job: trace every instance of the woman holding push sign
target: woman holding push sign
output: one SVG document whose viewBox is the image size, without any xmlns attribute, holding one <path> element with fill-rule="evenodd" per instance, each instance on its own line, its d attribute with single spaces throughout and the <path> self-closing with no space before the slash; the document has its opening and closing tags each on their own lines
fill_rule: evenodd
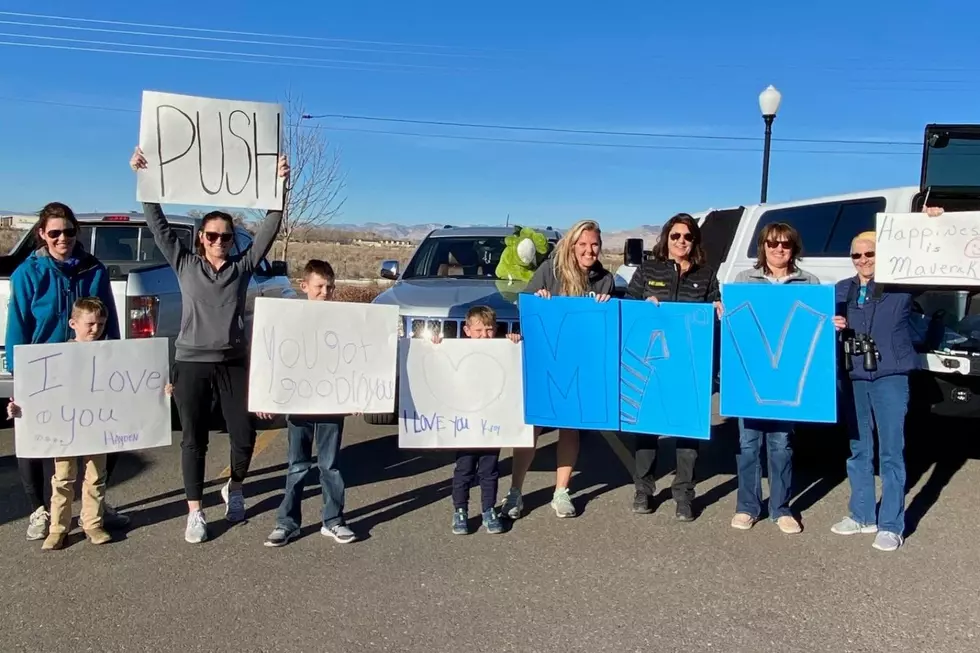
<svg viewBox="0 0 980 653">
<path fill-rule="evenodd" d="M 182 296 L 181 328 L 176 341 L 176 361 L 173 374 L 174 394 L 182 427 L 182 470 L 189 511 L 184 539 L 191 544 L 207 540 L 207 524 L 201 507 L 211 407 L 215 392 L 219 395 L 231 445 L 231 478 L 221 489 L 227 521 L 235 523 L 245 520 L 245 504 L 242 485 L 249 468 L 256 437 L 247 408 L 247 346 L 244 317 L 247 287 L 255 269 L 271 248 L 281 226 L 282 211 L 270 211 L 259 226 L 252 244 L 242 252 L 234 255 L 230 253 L 234 240 L 233 216 L 221 211 L 212 211 L 203 217 L 197 236 L 196 253 L 188 249 L 171 229 L 159 204 L 144 203 L 144 214 L 157 246 L 176 272 Z M 145 170 L 147 163 L 141 150 L 137 148 L 130 161 L 133 171 Z M 278 166 L 279 176 L 288 180 L 289 168 L 285 157 L 281 155 Z"/>
</svg>

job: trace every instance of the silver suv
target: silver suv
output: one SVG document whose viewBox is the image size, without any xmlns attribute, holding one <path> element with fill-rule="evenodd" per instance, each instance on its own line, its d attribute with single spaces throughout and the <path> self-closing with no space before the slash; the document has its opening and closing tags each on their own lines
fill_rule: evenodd
<svg viewBox="0 0 980 653">
<path fill-rule="evenodd" d="M 399 337 L 428 338 L 434 333 L 441 333 L 443 338 L 464 337 L 462 329 L 467 311 L 473 306 L 484 305 L 493 308 L 497 315 L 498 335 L 519 331 L 517 296 L 526 284 L 497 279 L 495 271 L 505 246 L 505 238 L 520 230 L 513 227 L 457 227 L 447 226 L 429 233 L 413 254 L 404 271 L 399 270 L 399 262 L 390 260 L 382 263 L 380 277 L 394 281 L 393 285 L 377 297 L 373 303 L 399 306 Z M 394 424 L 397 420 L 397 406 L 394 414 L 367 414 L 364 419 L 373 424 Z M 542 232 L 549 241 L 549 253 L 562 234 L 549 226 Z"/>
</svg>

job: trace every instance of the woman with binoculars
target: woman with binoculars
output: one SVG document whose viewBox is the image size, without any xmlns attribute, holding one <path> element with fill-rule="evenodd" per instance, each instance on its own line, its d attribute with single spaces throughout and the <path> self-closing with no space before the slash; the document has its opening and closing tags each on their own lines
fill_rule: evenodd
<svg viewBox="0 0 980 653">
<path fill-rule="evenodd" d="M 849 250 L 857 275 L 836 284 L 837 315 L 846 317 L 847 329 L 841 334 L 844 369 L 849 379 L 850 388 L 845 387 L 845 415 L 849 428 L 851 454 L 847 463 L 847 473 L 851 491 L 848 515 L 830 529 L 838 535 L 877 534 L 872 547 L 882 551 L 895 551 L 903 544 L 906 472 L 904 457 L 904 425 L 909 399 L 909 374 L 917 365 L 917 356 L 912 343 L 910 318 L 912 305 L 912 296 L 904 292 L 885 292 L 874 282 L 876 237 L 873 231 L 859 233 L 853 240 Z M 880 475 L 882 482 L 881 504 L 876 516 L 876 494 L 873 464 L 875 426 L 878 430 Z M 942 213 L 942 209 L 927 209 L 928 216 L 935 217 Z"/>
</svg>

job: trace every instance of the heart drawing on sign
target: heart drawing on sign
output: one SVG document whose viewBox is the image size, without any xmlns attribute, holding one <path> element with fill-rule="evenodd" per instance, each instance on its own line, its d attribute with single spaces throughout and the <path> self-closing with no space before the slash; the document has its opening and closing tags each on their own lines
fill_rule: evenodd
<svg viewBox="0 0 980 653">
<path fill-rule="evenodd" d="M 467 353 L 454 363 L 448 355 L 438 351 L 431 351 L 426 353 L 422 363 L 424 380 L 433 397 L 451 408 L 462 413 L 471 413 L 480 411 L 490 406 L 502 396 L 507 381 L 504 370 L 498 361 L 490 355 L 478 352 Z"/>
</svg>

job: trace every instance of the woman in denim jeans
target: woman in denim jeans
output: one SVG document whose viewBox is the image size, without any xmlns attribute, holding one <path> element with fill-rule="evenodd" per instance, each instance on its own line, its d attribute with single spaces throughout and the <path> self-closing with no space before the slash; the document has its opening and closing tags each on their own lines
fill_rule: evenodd
<svg viewBox="0 0 980 653">
<path fill-rule="evenodd" d="M 837 313 L 846 317 L 848 328 L 845 337 L 855 337 L 863 343 L 869 335 L 874 345 L 869 354 L 857 353 L 849 356 L 850 393 L 845 392 L 845 410 L 849 428 L 851 454 L 846 466 L 851 491 L 849 515 L 832 527 L 832 532 L 841 535 L 877 533 L 872 547 L 882 551 L 894 551 L 903 544 L 906 471 L 904 457 L 904 425 L 909 397 L 909 374 L 916 366 L 916 353 L 913 349 L 910 324 L 912 299 L 909 293 L 885 291 L 874 283 L 875 261 L 875 232 L 863 232 L 854 239 L 851 246 L 851 256 L 858 275 L 838 283 L 836 289 Z M 880 476 L 882 480 L 881 506 L 876 516 L 876 496 L 873 463 L 875 425 L 878 431 Z"/>
<path fill-rule="evenodd" d="M 740 451 L 737 457 L 738 471 L 738 486 L 736 512 L 731 522 L 732 527 L 741 530 L 749 530 L 757 522 L 762 511 L 762 464 L 760 458 L 762 442 L 766 442 L 769 478 L 769 516 L 784 534 L 799 534 L 802 528 L 789 509 L 792 480 L 792 450 L 790 439 L 793 423 L 784 421 L 749 419 L 739 419 Z M 784 283 L 820 284 L 818 278 L 800 268 L 798 264 L 802 248 L 800 236 L 791 225 L 783 223 L 769 223 L 760 231 L 757 244 L 758 258 L 754 267 L 740 272 L 735 278 L 735 283 Z M 839 319 L 834 321 L 841 327 L 843 320 Z"/>
</svg>

